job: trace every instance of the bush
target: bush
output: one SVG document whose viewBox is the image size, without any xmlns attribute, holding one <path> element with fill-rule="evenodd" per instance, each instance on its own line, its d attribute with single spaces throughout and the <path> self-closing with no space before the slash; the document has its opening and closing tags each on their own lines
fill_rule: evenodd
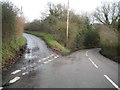
<svg viewBox="0 0 120 90">
<path fill-rule="evenodd" d="M 81 32 L 78 32 L 75 40 L 73 46 L 73 50 L 75 50 L 84 48 L 84 35 L 83 31 L 79 31 Z"/>
<path fill-rule="evenodd" d="M 2 5 L 2 38 L 4 43 L 9 43 L 15 40 L 16 36 L 16 17 L 19 10 L 17 10 L 19 9 L 15 7 L 12 3 L 8 2 L 0 2 Z"/>
<path fill-rule="evenodd" d="M 106 56 L 116 61 L 120 62 L 119 58 L 120 58 L 119 54 L 120 48 L 119 49 L 120 45 L 120 44 L 118 40 L 120 39 L 118 39 L 119 35 L 118 31 L 113 29 L 106 26 L 101 26 L 100 33 L 100 45 L 102 49 L 101 53 Z"/>
<path fill-rule="evenodd" d="M 13 62 L 12 59 L 16 57 L 17 54 L 20 54 L 18 53 L 20 50 L 20 48 L 26 44 L 26 39 L 23 37 L 22 36 L 24 29 L 24 18 L 19 16 L 20 12 L 19 14 L 19 9 L 10 2 L 0 2 L 0 5 L 2 5 L 2 50 L 0 52 L 1 55 L 0 56 L 2 56 L 3 67 L 7 62 Z"/>
<path fill-rule="evenodd" d="M 99 44 L 100 36 L 99 38 L 99 33 L 97 31 L 89 30 L 85 33 L 85 37 L 84 44 L 86 48 L 90 48 L 97 47 Z"/>
</svg>

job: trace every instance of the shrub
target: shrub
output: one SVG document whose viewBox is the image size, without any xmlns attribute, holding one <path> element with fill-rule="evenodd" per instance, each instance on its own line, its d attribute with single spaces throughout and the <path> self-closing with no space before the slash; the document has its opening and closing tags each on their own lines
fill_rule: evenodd
<svg viewBox="0 0 120 90">
<path fill-rule="evenodd" d="M 118 39 L 119 35 L 118 31 L 113 29 L 106 26 L 101 26 L 100 33 L 100 45 L 102 49 L 101 53 L 108 57 L 110 57 L 112 59 L 117 61 L 120 57 L 119 54 L 120 49 L 118 48 L 120 47 Z M 118 62 L 120 62 L 119 60 Z"/>
<path fill-rule="evenodd" d="M 84 48 L 84 35 L 83 31 L 81 31 L 77 33 L 76 38 L 73 45 L 73 50 L 81 49 Z"/>
<path fill-rule="evenodd" d="M 99 45 L 99 38 L 100 40 L 99 33 L 97 31 L 89 30 L 85 33 L 85 37 L 84 44 L 86 48 L 98 47 L 97 46 Z"/>
</svg>

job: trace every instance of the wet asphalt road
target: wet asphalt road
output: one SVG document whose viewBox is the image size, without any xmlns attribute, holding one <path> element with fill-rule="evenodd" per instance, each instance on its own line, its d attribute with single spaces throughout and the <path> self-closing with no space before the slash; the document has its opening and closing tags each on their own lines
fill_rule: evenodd
<svg viewBox="0 0 120 90">
<path fill-rule="evenodd" d="M 52 50 L 48 48 L 47 47 L 43 40 L 35 36 L 28 34 L 24 34 L 27 40 L 27 44 L 28 43 L 26 52 L 21 59 L 18 60 L 7 72 L 3 72 L 3 84 L 8 83 L 9 83 L 9 85 L 4 87 L 5 88 L 117 88 L 118 82 L 118 64 L 115 62 L 106 58 L 100 54 L 99 55 L 99 50 L 101 49 L 92 49 L 80 50 L 73 53 L 67 56 L 63 56 L 65 57 L 55 54 L 57 53 L 52 52 Z M 19 79 L 15 81 L 15 77 L 19 77 Z"/>
</svg>

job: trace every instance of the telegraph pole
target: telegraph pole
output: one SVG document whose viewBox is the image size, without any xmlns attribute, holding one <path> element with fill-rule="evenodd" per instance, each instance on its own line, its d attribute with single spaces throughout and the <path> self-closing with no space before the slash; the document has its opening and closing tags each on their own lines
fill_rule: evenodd
<svg viewBox="0 0 120 90">
<path fill-rule="evenodd" d="M 69 0 L 68 0 L 67 11 L 67 24 L 66 37 L 66 47 L 68 47 L 68 40 L 69 28 Z"/>
</svg>

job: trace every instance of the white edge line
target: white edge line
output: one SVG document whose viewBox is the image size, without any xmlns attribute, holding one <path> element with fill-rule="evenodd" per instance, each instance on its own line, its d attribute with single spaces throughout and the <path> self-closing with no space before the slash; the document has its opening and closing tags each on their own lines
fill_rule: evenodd
<svg viewBox="0 0 120 90">
<path fill-rule="evenodd" d="M 15 71 L 10 74 L 15 74 L 20 72 L 22 70 L 15 70 Z"/>
<path fill-rule="evenodd" d="M 107 80 L 116 88 L 119 90 L 120 90 L 120 89 L 117 84 L 116 84 L 106 75 L 104 75 Z"/>
<path fill-rule="evenodd" d="M 15 78 L 9 81 L 9 83 L 13 83 L 20 79 L 20 77 L 15 77 Z"/>
<path fill-rule="evenodd" d="M 89 57 L 89 59 L 96 68 L 98 68 L 98 67 Z"/>
</svg>

